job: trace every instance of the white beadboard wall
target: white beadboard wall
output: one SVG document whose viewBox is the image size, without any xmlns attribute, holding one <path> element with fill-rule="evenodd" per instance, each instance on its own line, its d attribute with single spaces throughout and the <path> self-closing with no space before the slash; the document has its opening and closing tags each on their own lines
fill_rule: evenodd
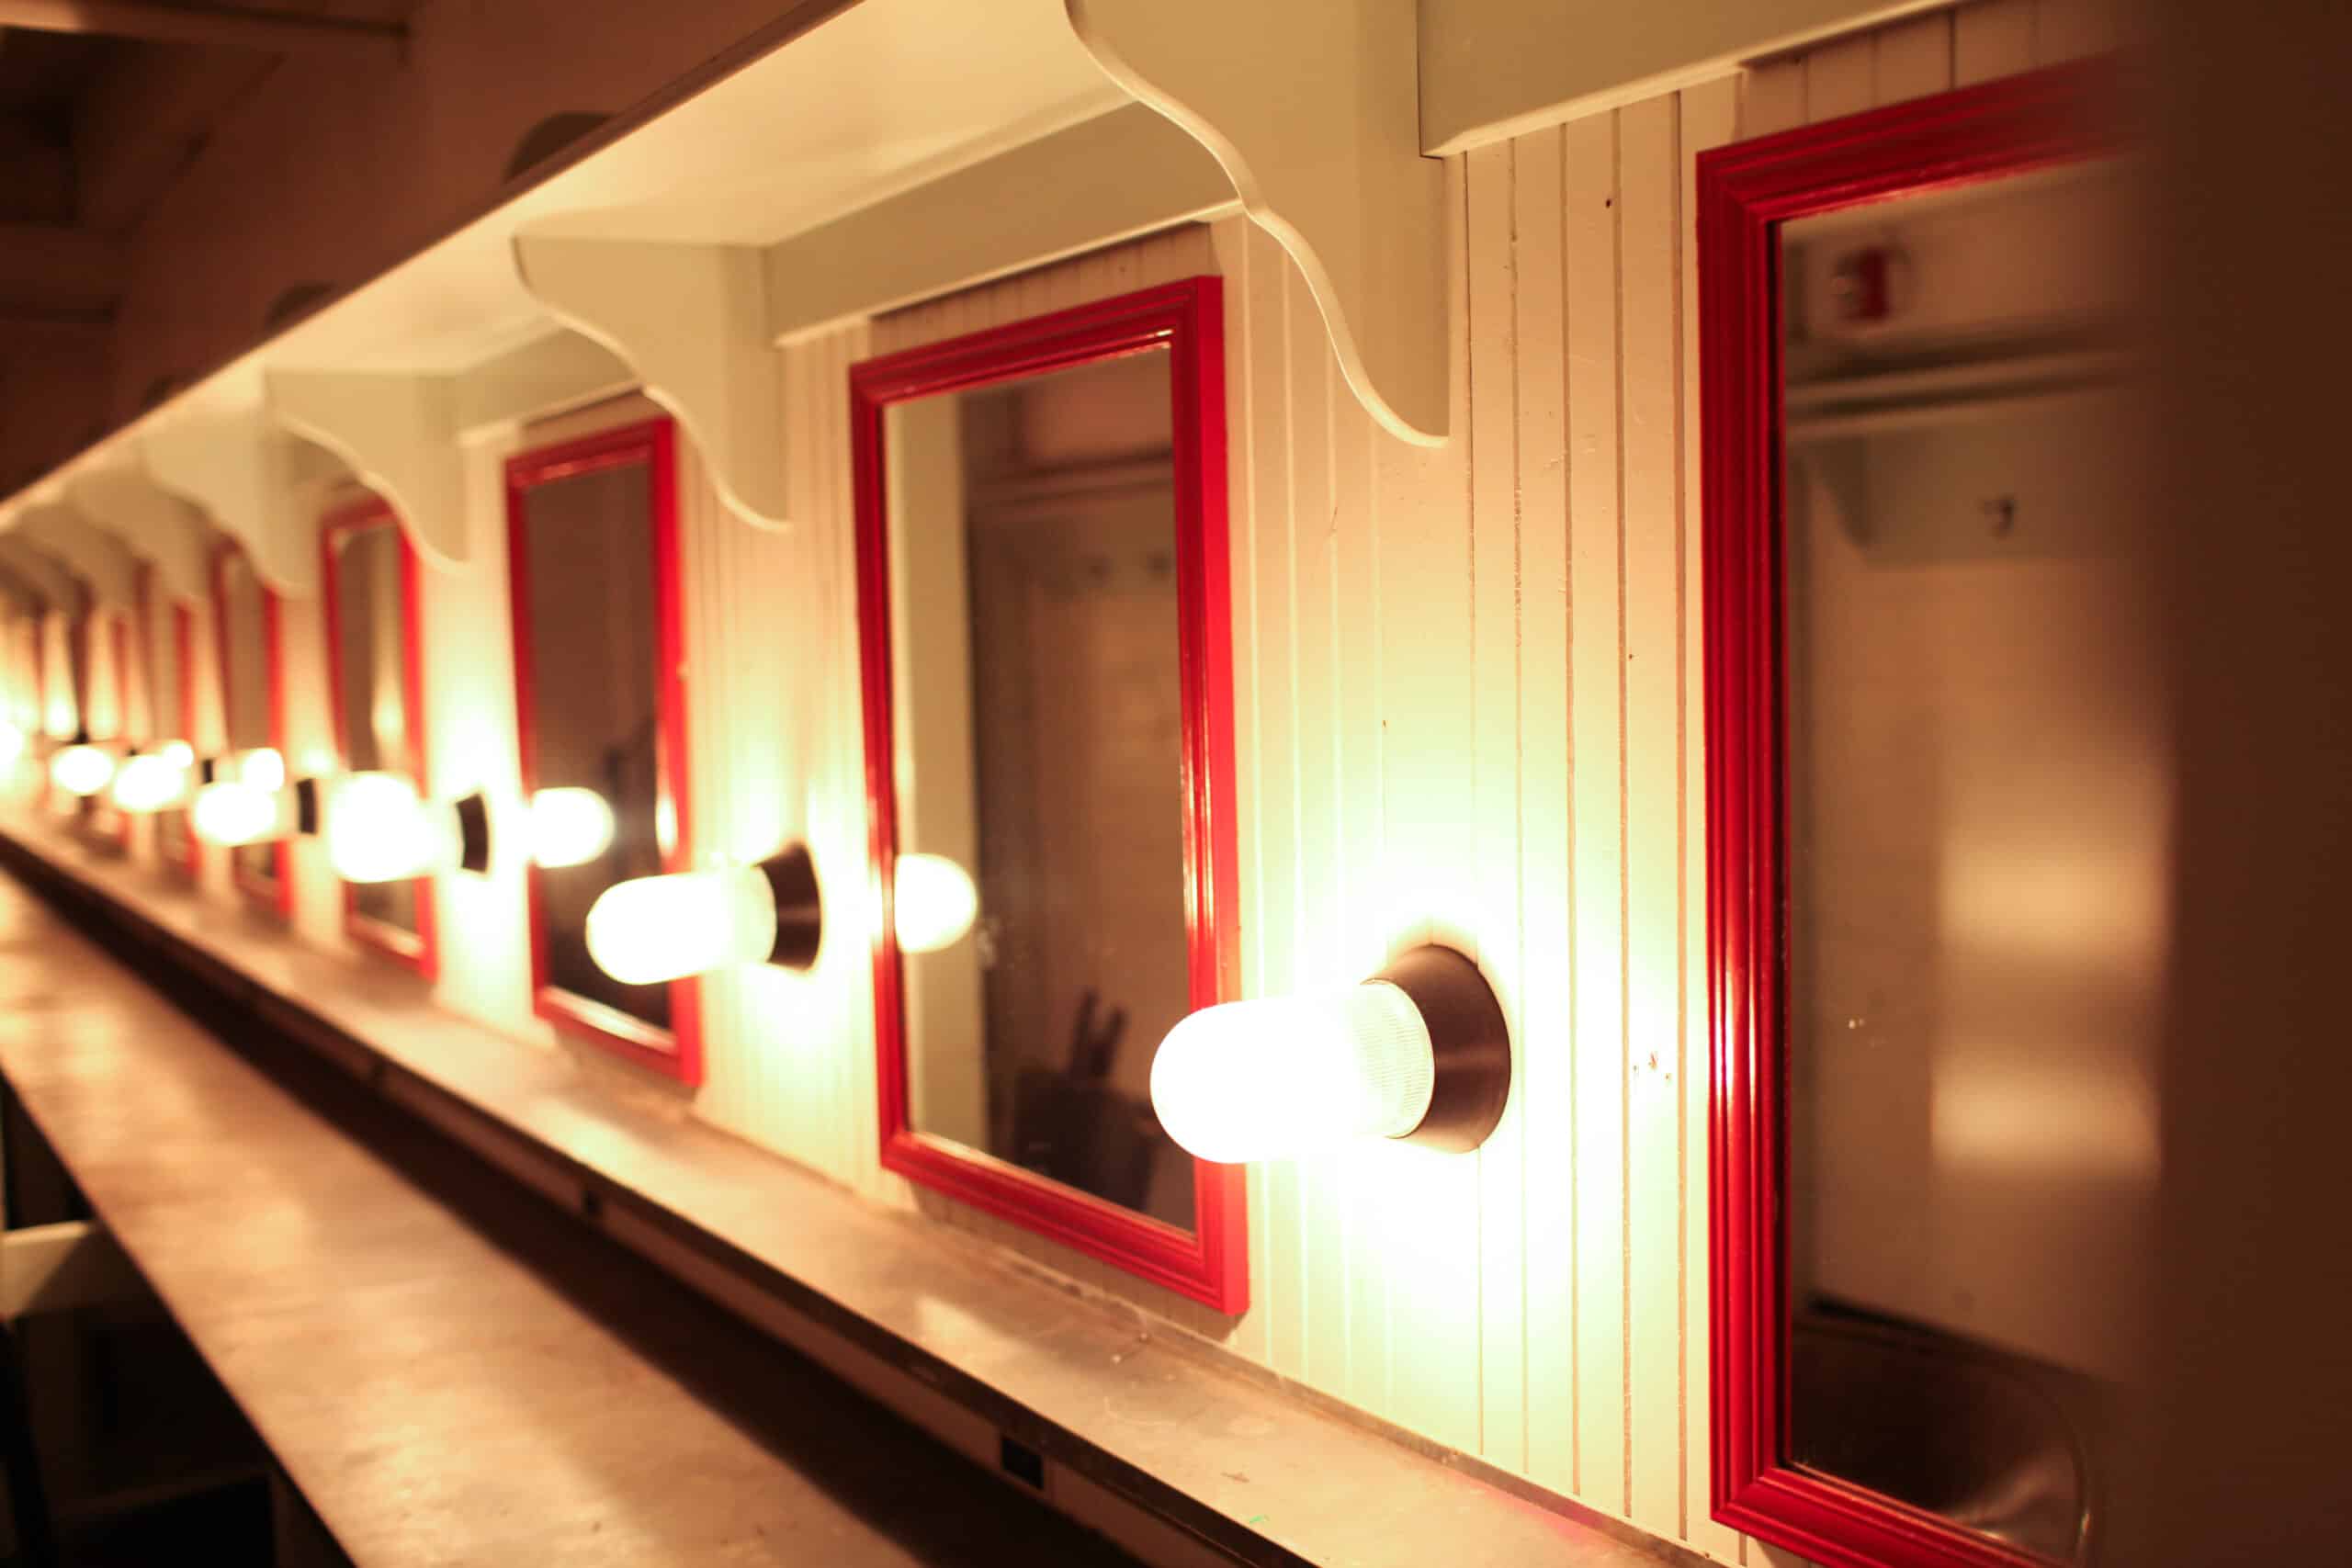
<svg viewBox="0 0 2352 1568">
<path fill-rule="evenodd" d="M 1980 0 L 1449 160 L 1455 440 L 1431 451 L 1380 433 L 1345 388 L 1296 268 L 1245 220 L 1183 229 L 794 344 L 781 354 L 792 530 L 754 530 L 723 508 L 685 442 L 679 446 L 694 845 L 698 857 L 758 856 L 796 837 L 811 843 L 827 899 L 828 942 L 811 974 L 743 969 L 704 981 L 707 1081 L 697 1095 L 571 1048 L 619 1091 L 659 1099 L 891 1204 L 912 1207 L 1204 1337 L 1288 1380 L 1725 1562 L 1793 1562 L 1707 1521 L 1705 1043 L 1695 333 L 1694 155 L 1708 147 L 2109 48 L 2109 10 L 2099 0 Z M 1204 271 L 1225 276 L 1244 988 L 1256 995 L 1362 976 L 1400 944 L 1434 936 L 1473 951 L 1500 988 L 1521 1066 L 1502 1129 L 1473 1157 L 1385 1146 L 1250 1172 L 1251 1311 L 1232 1322 L 887 1176 L 878 1169 L 846 372 L 860 358 Z M 633 398 L 467 441 L 470 567 L 424 574 L 428 724 L 434 788 L 517 798 L 501 466 L 511 452 L 652 412 Z M 521 873 L 504 859 L 493 878 L 445 878 L 439 895 L 443 1001 L 527 1043 L 558 1044 L 530 1013 Z M 289 750 L 325 742 L 323 653 L 315 602 L 286 615 Z M 341 894 L 312 844 L 298 850 L 299 929 L 339 944 Z M 218 698 L 201 678 L 197 728 L 217 735 Z M 207 851 L 206 884 L 231 900 L 220 853 Z M 213 670 L 207 605 L 196 653 Z"/>
</svg>

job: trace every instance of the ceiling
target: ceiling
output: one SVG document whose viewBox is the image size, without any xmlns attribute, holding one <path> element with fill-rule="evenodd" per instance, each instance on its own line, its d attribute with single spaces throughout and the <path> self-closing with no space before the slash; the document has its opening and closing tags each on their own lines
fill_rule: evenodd
<svg viewBox="0 0 2352 1568">
<path fill-rule="evenodd" d="M 22 341 L 102 331 L 119 291 L 121 247 L 187 167 L 222 116 L 285 62 L 316 51 L 373 51 L 398 60 L 407 18 L 421 0 L 272 0 L 266 12 L 219 4 L 171 4 L 150 0 L 0 0 L 0 373 Z"/>
</svg>

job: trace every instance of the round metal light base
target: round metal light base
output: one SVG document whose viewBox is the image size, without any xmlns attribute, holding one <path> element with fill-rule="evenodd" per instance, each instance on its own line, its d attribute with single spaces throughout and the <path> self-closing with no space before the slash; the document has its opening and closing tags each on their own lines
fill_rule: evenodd
<svg viewBox="0 0 2352 1568">
<path fill-rule="evenodd" d="M 1474 961 L 1449 948 L 1430 943 L 1406 952 L 1372 978 L 1402 989 L 1420 1013 L 1429 1031 L 1435 1060 L 1435 1080 L 1430 1107 L 1423 1119 L 1403 1140 L 1451 1152 L 1469 1152 L 1480 1146 L 1498 1126 L 1508 1100 L 1513 1067 L 1508 1027 L 1495 994 Z"/>
</svg>

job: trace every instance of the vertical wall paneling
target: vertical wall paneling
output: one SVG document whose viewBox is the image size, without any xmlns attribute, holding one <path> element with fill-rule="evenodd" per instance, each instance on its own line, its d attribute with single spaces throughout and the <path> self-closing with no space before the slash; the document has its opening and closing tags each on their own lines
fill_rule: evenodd
<svg viewBox="0 0 2352 1568">
<path fill-rule="evenodd" d="M 1470 152 L 1466 165 L 1470 423 L 1466 434 L 1471 496 L 1469 565 L 1471 598 L 1472 846 L 1478 906 L 1472 914 L 1475 953 L 1526 1054 L 1519 919 L 1523 903 L 1520 849 L 1520 537 L 1516 407 L 1515 146 L 1502 142 Z M 1524 1082 L 1477 1158 L 1479 1443 L 1482 1453 L 1515 1470 L 1524 1469 L 1526 1451 L 1525 1308 L 1520 1265 L 1525 1252 Z"/>
</svg>

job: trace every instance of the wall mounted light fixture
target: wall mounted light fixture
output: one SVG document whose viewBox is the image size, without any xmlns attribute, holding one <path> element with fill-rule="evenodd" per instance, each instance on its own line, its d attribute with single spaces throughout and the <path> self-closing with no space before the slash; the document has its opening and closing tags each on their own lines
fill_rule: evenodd
<svg viewBox="0 0 2352 1568">
<path fill-rule="evenodd" d="M 192 786 L 193 749 L 185 741 L 172 740 L 130 756 L 115 773 L 109 795 L 117 809 L 134 814 L 153 813 L 186 803 Z"/>
<path fill-rule="evenodd" d="M 529 859 L 542 867 L 560 868 L 582 864 L 603 854 L 612 842 L 616 829 L 614 811 L 602 795 L 586 787 L 566 786 L 540 789 L 531 796 L 526 808 L 525 837 Z"/>
<path fill-rule="evenodd" d="M 456 800 L 426 799 L 410 778 L 390 773 L 363 771 L 325 783 L 320 791 L 323 834 L 332 868 L 346 882 L 366 884 L 406 880 L 450 870 L 487 873 L 490 863 L 490 831 L 487 798 L 479 791 Z"/>
<path fill-rule="evenodd" d="M 0 767 L 6 767 L 14 764 L 26 751 L 28 744 L 27 737 L 23 729 L 12 722 L 0 719 Z"/>
<path fill-rule="evenodd" d="M 633 985 L 662 983 L 736 964 L 769 963 L 803 971 L 814 965 L 821 935 L 821 906 L 811 858 L 805 846 L 797 843 L 754 865 L 740 865 L 628 880 L 606 888 L 587 913 L 584 934 L 590 957 L 613 979 Z"/>
<path fill-rule="evenodd" d="M 51 753 L 49 764 L 51 782 L 59 789 L 70 795 L 85 797 L 100 794 L 113 778 L 118 764 L 111 750 L 90 742 L 85 731 L 75 736 L 71 743 Z"/>
<path fill-rule="evenodd" d="M 264 842 L 287 836 L 295 827 L 291 795 L 282 790 L 266 789 L 233 779 L 220 778 L 206 784 L 196 792 L 190 809 L 190 828 L 204 841 L 230 847 Z"/>
<path fill-rule="evenodd" d="M 1150 1071 L 1152 1104 L 1167 1134 L 1198 1158 L 1228 1165 L 1295 1156 L 1361 1138 L 1385 1137 L 1458 1153 L 1478 1148 L 1499 1122 L 1509 1093 L 1513 1066 L 1508 1027 L 1493 991 L 1473 961 L 1444 946 L 1412 948 L 1363 984 L 1324 991 L 1220 1004 L 1181 1020 L 1161 1043 Z"/>
</svg>

